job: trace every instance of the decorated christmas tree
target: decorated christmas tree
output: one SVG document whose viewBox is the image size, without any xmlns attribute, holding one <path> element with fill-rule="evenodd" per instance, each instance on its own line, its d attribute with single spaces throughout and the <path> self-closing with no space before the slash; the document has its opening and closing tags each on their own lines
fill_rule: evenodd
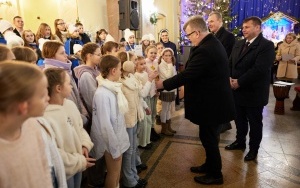
<svg viewBox="0 0 300 188">
<path fill-rule="evenodd" d="M 225 28 L 230 29 L 229 27 L 231 22 L 236 21 L 237 15 L 231 15 L 230 0 L 182 0 L 181 5 L 182 14 L 181 17 L 181 27 L 180 34 L 181 32 L 180 41 L 180 45 L 188 45 L 190 44 L 189 40 L 185 37 L 185 34 L 182 28 L 185 21 L 188 17 L 196 15 L 200 15 L 206 20 L 211 12 L 213 11 L 217 11 L 221 13 L 223 17 L 223 21 L 224 25 Z M 231 3 L 233 3 L 232 6 L 234 6 L 234 3 L 237 0 L 232 0 Z M 239 32 L 239 28 L 232 28 L 238 32 Z"/>
</svg>

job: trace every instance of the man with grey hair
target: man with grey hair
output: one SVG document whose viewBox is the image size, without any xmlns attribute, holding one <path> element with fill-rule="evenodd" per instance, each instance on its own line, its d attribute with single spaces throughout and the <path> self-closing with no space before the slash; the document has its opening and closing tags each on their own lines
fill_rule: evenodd
<svg viewBox="0 0 300 188">
<path fill-rule="evenodd" d="M 193 123 L 199 125 L 199 136 L 206 153 L 206 158 L 205 163 L 200 166 L 192 167 L 190 170 L 195 173 L 201 173 L 206 175 L 193 177 L 195 181 L 201 184 L 223 184 L 222 165 L 219 147 L 218 147 L 221 125 L 234 119 L 235 112 L 232 91 L 231 91 L 229 79 L 228 58 L 225 50 L 221 43 L 213 34 L 209 33 L 206 23 L 201 16 L 192 16 L 184 25 L 184 29 L 193 46 L 190 51 L 190 54 L 184 71 L 164 81 L 159 80 L 156 84 L 158 89 L 163 88 L 167 90 L 171 90 L 184 85 L 185 103 L 185 118 L 189 120 Z"/>
<path fill-rule="evenodd" d="M 209 30 L 214 34 L 217 39 L 221 42 L 225 49 L 228 57 L 228 59 L 230 55 L 234 44 L 235 44 L 235 38 L 233 34 L 225 29 L 223 26 L 223 23 L 222 14 L 216 11 L 214 11 L 210 13 L 208 19 L 207 18 L 208 26 Z M 230 122 L 226 122 L 228 123 L 223 124 L 221 129 L 221 133 L 232 128 Z"/>
</svg>

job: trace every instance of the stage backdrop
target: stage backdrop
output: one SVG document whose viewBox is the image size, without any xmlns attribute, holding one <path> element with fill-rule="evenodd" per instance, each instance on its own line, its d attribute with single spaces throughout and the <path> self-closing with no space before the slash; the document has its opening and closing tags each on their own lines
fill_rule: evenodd
<svg viewBox="0 0 300 188">
<path fill-rule="evenodd" d="M 270 12 L 275 12 L 280 11 L 285 14 L 294 17 L 298 19 L 300 18 L 300 1 L 298 0 L 231 0 L 231 5 L 232 15 L 238 15 L 236 19 L 232 22 L 231 26 L 231 30 L 232 29 L 237 26 L 241 26 L 244 19 L 251 16 L 257 16 L 261 18 L 268 17 Z"/>
</svg>

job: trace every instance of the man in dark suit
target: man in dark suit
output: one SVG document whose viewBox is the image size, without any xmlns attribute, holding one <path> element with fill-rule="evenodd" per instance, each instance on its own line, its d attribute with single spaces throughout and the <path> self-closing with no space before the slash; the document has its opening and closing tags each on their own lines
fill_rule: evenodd
<svg viewBox="0 0 300 188">
<path fill-rule="evenodd" d="M 235 42 L 235 38 L 233 34 L 225 29 L 223 26 L 223 21 L 221 13 L 217 12 L 218 11 L 214 11 L 210 13 L 207 21 L 208 23 L 208 27 L 209 29 L 222 44 L 226 51 L 228 59 L 230 55 Z M 228 123 L 223 124 L 221 129 L 221 133 L 231 129 L 232 127 L 229 121 Z"/>
<path fill-rule="evenodd" d="M 13 31 L 15 34 L 22 38 L 22 34 L 24 29 L 23 30 L 24 25 L 24 21 L 23 21 L 22 17 L 18 16 L 15 16 L 13 19 L 13 23 L 15 27 L 15 29 Z"/>
<path fill-rule="evenodd" d="M 228 150 L 244 150 L 246 147 L 246 136 L 248 133 L 248 123 L 250 127 L 250 131 L 249 135 L 250 139 L 249 144 L 250 150 L 243 160 L 248 161 L 256 159 L 262 138 L 263 127 L 262 118 L 263 107 L 268 103 L 270 80 L 270 71 L 275 58 L 274 44 L 270 41 L 264 38 L 261 32 L 261 20 L 257 17 L 248 17 L 243 22 L 242 31 L 245 39 L 237 42 L 233 48 L 233 50 L 229 60 L 231 86 L 233 91 L 237 115 L 235 122 L 237 130 L 236 141 L 224 148 Z"/>
<path fill-rule="evenodd" d="M 212 11 L 214 12 L 210 13 L 207 21 L 209 30 L 215 35 L 217 39 L 221 42 L 225 49 L 228 57 L 228 59 L 232 51 L 232 49 L 235 43 L 235 38 L 233 34 L 225 29 L 223 26 L 223 21 L 221 13 L 220 13 L 216 11 Z"/>
<path fill-rule="evenodd" d="M 186 64 L 185 70 L 173 77 L 162 82 L 161 80 L 156 83 L 158 88 L 163 88 L 167 90 L 171 90 L 184 85 L 185 105 L 185 118 L 198 125 L 199 125 L 199 136 L 206 153 L 206 162 L 200 166 L 191 167 L 191 171 L 197 173 L 204 173 L 207 175 L 201 176 L 197 176 L 193 179 L 200 184 L 223 184 L 223 176 L 221 170 L 222 166 L 220 153 L 218 148 L 221 124 L 228 122 L 233 120 L 235 114 L 233 97 L 230 85 L 229 77 L 228 60 L 225 49 L 217 38 L 209 32 L 205 22 L 201 16 L 194 16 L 189 19 L 183 27 L 186 33 L 193 46 L 190 51 L 190 54 Z"/>
</svg>

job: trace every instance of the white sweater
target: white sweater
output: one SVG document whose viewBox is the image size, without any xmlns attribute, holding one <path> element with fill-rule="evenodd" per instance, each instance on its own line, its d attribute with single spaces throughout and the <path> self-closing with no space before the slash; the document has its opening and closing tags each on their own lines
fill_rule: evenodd
<svg viewBox="0 0 300 188">
<path fill-rule="evenodd" d="M 176 71 L 173 65 L 174 64 L 168 63 L 170 64 L 166 63 L 162 58 L 160 65 L 159 63 L 159 79 L 163 81 L 174 76 L 175 74 L 176 76 Z M 175 90 L 175 89 L 171 91 L 170 92 L 176 91 Z M 164 92 L 167 92 L 167 90 L 164 90 Z"/>
<path fill-rule="evenodd" d="M 115 94 L 107 88 L 101 86 L 96 89 L 93 101 L 93 121 L 90 134 L 91 138 L 95 145 L 91 152 L 92 156 L 97 159 L 101 158 L 104 154 L 105 150 L 106 151 L 111 154 L 114 159 L 119 157 L 130 147 L 129 139 L 125 124 L 124 115 L 120 114 L 118 109 L 117 98 Z"/>
<path fill-rule="evenodd" d="M 87 162 L 85 157 L 82 153 L 82 146 L 86 147 L 90 151 L 93 145 L 89 136 L 83 127 L 83 123 L 81 118 L 80 113 L 73 101 L 66 99 L 65 100 L 63 105 L 48 105 L 44 114 L 44 118 L 49 122 L 52 129 L 55 135 L 55 139 L 60 153 L 63 160 L 66 172 L 67 179 L 71 177 L 77 173 L 85 170 L 86 168 Z"/>
</svg>

